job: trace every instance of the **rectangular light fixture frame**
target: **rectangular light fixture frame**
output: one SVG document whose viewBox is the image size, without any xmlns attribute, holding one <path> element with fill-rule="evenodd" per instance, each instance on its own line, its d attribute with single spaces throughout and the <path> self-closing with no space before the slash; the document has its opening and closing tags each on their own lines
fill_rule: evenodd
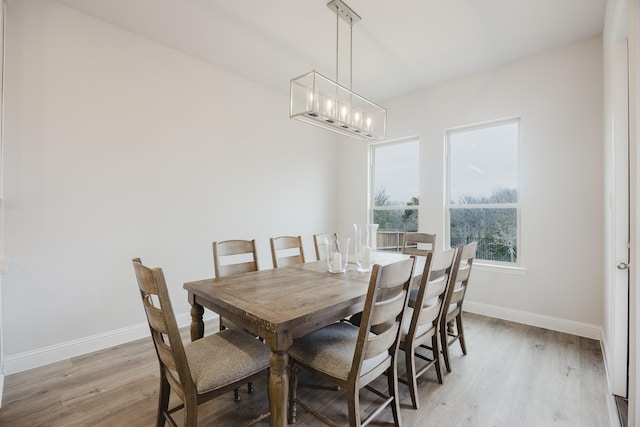
<svg viewBox="0 0 640 427">
<path fill-rule="evenodd" d="M 372 102 L 317 72 L 313 70 L 290 80 L 290 118 L 295 119 L 327 129 L 354 138 L 364 141 L 384 139 L 386 134 L 386 109 Z"/>
</svg>

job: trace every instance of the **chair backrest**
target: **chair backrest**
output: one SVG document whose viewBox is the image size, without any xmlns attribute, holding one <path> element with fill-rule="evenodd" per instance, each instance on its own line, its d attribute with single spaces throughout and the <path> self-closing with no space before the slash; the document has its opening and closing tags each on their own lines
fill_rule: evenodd
<svg viewBox="0 0 640 427">
<path fill-rule="evenodd" d="M 305 263 L 305 260 L 301 236 L 279 236 L 281 237 L 270 238 L 270 242 L 273 266 L 275 268 L 298 264 Z"/>
<path fill-rule="evenodd" d="M 313 235 L 314 246 L 316 255 L 316 259 L 319 261 L 326 258 L 326 243 L 325 238 L 329 237 L 330 238 L 332 237 L 337 238 L 337 233 L 320 233 Z"/>
<path fill-rule="evenodd" d="M 221 277 L 258 270 L 257 254 L 255 244 L 255 240 L 226 240 L 228 241 L 216 242 L 212 242 L 215 276 Z"/>
<path fill-rule="evenodd" d="M 405 232 L 404 235 L 403 248 L 402 252 L 405 254 L 423 256 L 425 256 L 429 253 L 435 251 L 436 241 L 436 234 L 431 234 L 415 232 Z M 428 248 L 424 246 L 428 244 Z"/>
<path fill-rule="evenodd" d="M 423 335 L 433 328 L 437 328 L 442 315 L 444 314 L 445 301 L 449 284 L 449 278 L 452 271 L 457 252 L 456 248 L 444 251 L 431 253 L 428 254 L 418 290 L 417 296 L 413 308 L 412 317 L 409 326 L 407 335 L 411 340 L 415 337 Z"/>
<path fill-rule="evenodd" d="M 461 310 L 468 285 L 472 266 L 475 256 L 478 243 L 473 242 L 468 244 L 458 246 L 453 268 L 450 279 L 450 285 L 445 302 L 445 308 L 450 311 L 449 307 L 452 305 L 457 305 L 457 308 Z"/>
<path fill-rule="evenodd" d="M 359 376 L 363 363 L 369 359 L 380 358 L 379 364 L 389 360 L 392 354 L 397 354 L 398 350 L 400 330 L 404 313 L 407 306 L 410 285 L 413 273 L 415 257 L 399 261 L 383 266 L 377 264 L 373 266 L 358 336 L 350 377 L 350 381 L 354 381 Z M 375 329 L 375 334 L 370 332 Z"/>
<path fill-rule="evenodd" d="M 171 303 L 162 269 L 158 268 L 150 268 L 142 265 L 140 258 L 133 258 L 133 264 L 141 296 L 161 370 L 161 376 L 165 377 L 173 389 L 183 396 L 186 394 L 195 393 L 195 387 L 188 364 L 184 348 Z"/>
</svg>

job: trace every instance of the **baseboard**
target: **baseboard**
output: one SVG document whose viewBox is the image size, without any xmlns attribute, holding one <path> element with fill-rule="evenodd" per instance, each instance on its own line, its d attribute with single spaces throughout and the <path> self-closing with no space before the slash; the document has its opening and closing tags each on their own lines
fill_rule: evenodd
<svg viewBox="0 0 640 427">
<path fill-rule="evenodd" d="M 79 339 L 69 341 L 46 347 L 13 355 L 5 356 L 3 374 L 8 375 L 39 367 L 93 352 L 139 339 L 149 337 L 149 325 L 145 322 L 139 324 Z M 191 315 L 187 313 L 175 316 L 180 328 L 189 326 L 191 322 Z M 204 317 L 205 322 L 217 318 L 216 313 L 208 313 Z"/>
<path fill-rule="evenodd" d="M 528 312 L 517 310 L 466 300 L 464 304 L 464 311 L 515 322 L 579 336 L 594 339 L 599 341 L 602 339 L 603 331 L 601 326 L 559 318 Z"/>
<path fill-rule="evenodd" d="M 149 336 L 148 324 L 144 322 L 136 325 L 54 345 L 13 355 L 4 356 L 4 375 L 9 375 L 82 355 Z M 465 301 L 465 311 L 566 333 L 598 340 L 602 340 L 602 330 L 600 326 L 511 309 L 470 301 Z M 176 317 L 179 327 L 186 327 L 191 323 L 191 316 L 186 313 Z M 218 316 L 212 313 L 204 318 L 207 320 L 213 319 Z"/>
</svg>

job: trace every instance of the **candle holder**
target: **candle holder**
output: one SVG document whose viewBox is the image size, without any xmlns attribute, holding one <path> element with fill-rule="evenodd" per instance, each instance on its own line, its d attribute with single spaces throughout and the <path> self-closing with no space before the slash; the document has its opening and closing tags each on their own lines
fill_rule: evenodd
<svg viewBox="0 0 640 427">
<path fill-rule="evenodd" d="M 377 248 L 377 236 L 378 224 L 362 224 L 354 223 L 355 233 L 356 237 L 355 242 L 355 249 L 356 261 L 358 266 L 357 271 L 363 272 L 367 272 L 371 271 L 372 266 L 375 262 L 375 252 Z"/>
<path fill-rule="evenodd" d="M 350 238 L 325 237 L 326 258 L 328 271 L 332 273 L 340 273 L 345 272 L 348 261 L 348 255 Z"/>
</svg>

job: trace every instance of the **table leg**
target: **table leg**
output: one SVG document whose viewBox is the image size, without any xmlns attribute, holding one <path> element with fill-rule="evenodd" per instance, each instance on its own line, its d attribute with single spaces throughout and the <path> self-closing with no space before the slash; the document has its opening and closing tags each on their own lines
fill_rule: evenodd
<svg viewBox="0 0 640 427">
<path fill-rule="evenodd" d="M 270 425 L 273 427 L 287 427 L 287 414 L 288 384 L 289 378 L 287 370 L 288 361 L 289 357 L 287 351 L 272 351 L 270 358 L 270 372 L 268 390 L 271 416 Z"/>
<path fill-rule="evenodd" d="M 203 318 L 204 308 L 200 305 L 194 302 L 191 302 L 192 306 L 190 312 L 192 320 L 190 331 L 191 337 L 192 342 L 198 340 L 204 336 L 204 325 Z"/>
</svg>

